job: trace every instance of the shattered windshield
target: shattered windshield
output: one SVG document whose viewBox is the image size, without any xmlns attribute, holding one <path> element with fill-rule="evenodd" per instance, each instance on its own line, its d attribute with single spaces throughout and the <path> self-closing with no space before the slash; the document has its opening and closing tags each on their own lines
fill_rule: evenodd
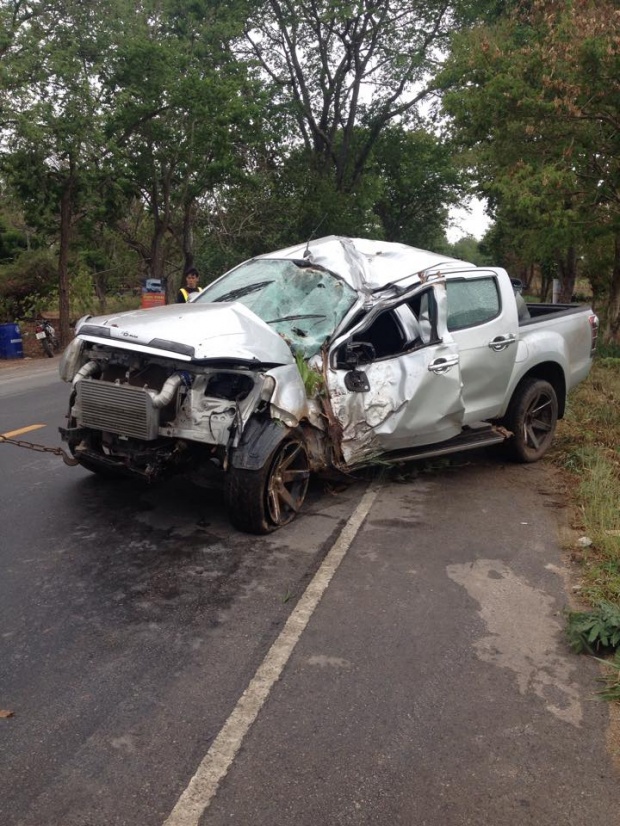
<svg viewBox="0 0 620 826">
<path fill-rule="evenodd" d="M 238 302 L 243 304 L 280 334 L 289 344 L 294 354 L 300 353 L 306 359 L 318 352 L 325 339 L 329 337 L 357 298 L 356 292 L 342 280 L 326 270 L 304 261 L 296 261 L 289 259 L 256 259 L 242 265 L 212 285 L 207 287 L 195 301 L 215 303 L 220 302 Z"/>
</svg>

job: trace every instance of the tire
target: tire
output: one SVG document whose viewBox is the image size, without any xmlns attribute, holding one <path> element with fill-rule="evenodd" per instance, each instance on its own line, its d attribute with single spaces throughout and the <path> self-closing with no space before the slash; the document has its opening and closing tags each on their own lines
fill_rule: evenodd
<svg viewBox="0 0 620 826">
<path fill-rule="evenodd" d="M 45 353 L 48 357 L 52 358 L 53 356 L 53 352 L 52 347 L 48 339 L 46 338 L 41 340 L 42 346 Z"/>
<path fill-rule="evenodd" d="M 301 508 L 306 495 L 310 473 L 308 456 L 303 442 L 297 438 L 289 438 L 279 444 L 261 470 L 248 470 L 231 467 L 225 477 L 225 498 L 231 523 L 239 530 L 259 535 L 270 533 L 292 522 Z"/>
<path fill-rule="evenodd" d="M 542 458 L 550 446 L 554 436 L 558 415 L 558 403 L 556 393 L 552 385 L 546 381 L 532 378 L 524 380 L 517 388 L 512 398 L 503 425 L 514 434 L 505 444 L 506 451 L 512 460 L 523 463 L 534 462 Z"/>
</svg>

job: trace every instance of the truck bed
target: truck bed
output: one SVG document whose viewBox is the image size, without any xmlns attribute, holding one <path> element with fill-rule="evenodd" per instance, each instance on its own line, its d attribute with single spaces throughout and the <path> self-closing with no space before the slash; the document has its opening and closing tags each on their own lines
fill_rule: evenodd
<svg viewBox="0 0 620 826">
<path fill-rule="evenodd" d="M 543 319 L 547 319 L 581 313 L 585 311 L 592 312 L 591 308 L 586 304 L 579 304 L 573 303 L 565 304 L 533 303 L 526 303 L 530 318 L 522 319 L 519 320 L 519 326 L 525 326 L 537 323 Z"/>
</svg>

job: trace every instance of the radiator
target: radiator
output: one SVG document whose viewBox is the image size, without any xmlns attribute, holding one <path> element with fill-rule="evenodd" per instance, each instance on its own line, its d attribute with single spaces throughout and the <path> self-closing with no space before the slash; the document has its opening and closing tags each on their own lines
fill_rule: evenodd
<svg viewBox="0 0 620 826">
<path fill-rule="evenodd" d="M 144 440 L 157 439 L 159 423 L 159 410 L 153 406 L 151 397 L 147 390 L 140 388 L 91 379 L 83 379 L 77 383 L 77 421 L 80 426 Z"/>
</svg>

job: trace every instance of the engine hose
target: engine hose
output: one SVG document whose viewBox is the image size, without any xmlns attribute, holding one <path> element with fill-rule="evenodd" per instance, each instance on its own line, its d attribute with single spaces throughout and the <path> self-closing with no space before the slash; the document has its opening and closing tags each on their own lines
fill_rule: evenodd
<svg viewBox="0 0 620 826">
<path fill-rule="evenodd" d="M 82 366 L 75 375 L 72 382 L 72 386 L 75 386 L 78 381 L 82 379 L 86 378 L 101 370 L 101 367 L 99 363 L 93 360 L 91 360 Z"/>
<path fill-rule="evenodd" d="M 156 395 L 152 396 L 152 403 L 155 408 L 164 408 L 173 398 L 178 388 L 183 381 L 183 377 L 178 373 L 169 377 L 164 384 L 160 392 Z"/>
</svg>

